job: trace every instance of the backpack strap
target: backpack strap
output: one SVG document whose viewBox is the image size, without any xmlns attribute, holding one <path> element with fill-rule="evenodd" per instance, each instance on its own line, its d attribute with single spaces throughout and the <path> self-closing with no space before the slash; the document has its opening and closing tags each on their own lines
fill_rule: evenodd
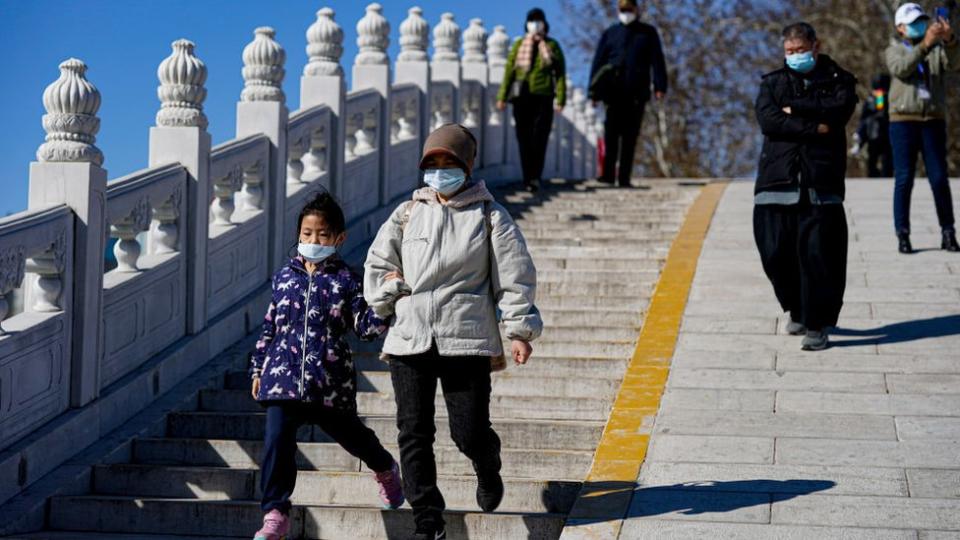
<svg viewBox="0 0 960 540">
<path fill-rule="evenodd" d="M 401 238 L 402 240 L 402 234 L 410 220 L 411 215 L 413 206 L 416 202 L 415 200 L 406 201 L 403 205 L 403 211 L 400 218 Z"/>
</svg>

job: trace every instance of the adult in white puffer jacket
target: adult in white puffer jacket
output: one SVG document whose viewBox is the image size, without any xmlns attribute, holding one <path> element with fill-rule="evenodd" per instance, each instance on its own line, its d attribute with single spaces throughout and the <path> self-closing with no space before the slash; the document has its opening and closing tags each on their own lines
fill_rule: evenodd
<svg viewBox="0 0 960 540">
<path fill-rule="evenodd" d="M 449 417 L 451 435 L 460 450 L 472 460 L 478 476 L 477 501 L 484 511 L 495 510 L 503 496 L 503 484 L 500 478 L 500 441 L 490 424 L 489 415 L 491 358 L 504 354 L 497 318 L 498 308 L 515 363 L 524 364 L 533 350 L 529 343 L 540 335 L 543 324 L 535 304 L 536 271 L 522 234 L 506 210 L 494 200 L 482 181 L 470 178 L 477 144 L 467 128 L 450 123 L 437 129 L 427 139 L 420 164 L 427 187 L 417 190 L 410 201 L 401 204 L 381 227 L 369 251 L 365 265 L 364 291 L 367 302 L 381 318 L 395 314 L 382 352 L 389 356 L 391 375 L 397 401 L 400 453 L 405 492 L 414 512 L 417 537 L 440 538 L 445 526 L 441 514 L 445 504 L 436 484 L 436 466 L 432 448 L 435 433 L 434 398 L 438 379 L 442 387 Z"/>
</svg>

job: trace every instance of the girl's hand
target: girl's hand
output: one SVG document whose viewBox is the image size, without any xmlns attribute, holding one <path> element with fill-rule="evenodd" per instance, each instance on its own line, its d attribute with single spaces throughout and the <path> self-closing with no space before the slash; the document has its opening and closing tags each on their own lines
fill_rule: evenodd
<svg viewBox="0 0 960 540">
<path fill-rule="evenodd" d="M 256 400 L 259 392 L 260 386 L 260 379 L 261 378 L 257 377 L 253 379 L 252 384 L 251 394 L 254 399 Z"/>
<path fill-rule="evenodd" d="M 398 271 L 394 271 L 387 273 L 384 277 L 384 281 L 399 280 L 403 281 L 403 275 Z"/>
<path fill-rule="evenodd" d="M 526 363 L 532 354 L 532 347 L 529 342 L 515 339 L 511 341 L 512 357 L 517 365 L 522 365 Z"/>
</svg>

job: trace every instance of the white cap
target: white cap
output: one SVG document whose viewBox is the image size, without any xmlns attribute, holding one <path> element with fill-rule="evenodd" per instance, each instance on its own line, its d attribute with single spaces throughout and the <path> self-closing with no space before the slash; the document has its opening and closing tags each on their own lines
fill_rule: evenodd
<svg viewBox="0 0 960 540">
<path fill-rule="evenodd" d="M 921 6 L 915 3 L 905 3 L 898 8 L 895 15 L 895 23 L 898 27 L 900 24 L 908 25 L 923 17 L 929 18 Z"/>
</svg>

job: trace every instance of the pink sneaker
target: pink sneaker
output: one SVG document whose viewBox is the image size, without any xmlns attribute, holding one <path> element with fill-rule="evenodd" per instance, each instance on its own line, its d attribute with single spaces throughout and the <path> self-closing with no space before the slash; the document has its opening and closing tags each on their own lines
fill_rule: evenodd
<svg viewBox="0 0 960 540">
<path fill-rule="evenodd" d="M 402 488 L 401 477 L 398 464 L 394 462 L 390 470 L 381 472 L 374 473 L 375 479 L 379 487 L 379 495 L 385 509 L 397 509 L 404 503 L 405 499 Z"/>
<path fill-rule="evenodd" d="M 285 540 L 286 536 L 289 531 L 289 524 L 288 517 L 275 508 L 264 515 L 262 528 L 256 534 L 253 540 Z"/>
</svg>

